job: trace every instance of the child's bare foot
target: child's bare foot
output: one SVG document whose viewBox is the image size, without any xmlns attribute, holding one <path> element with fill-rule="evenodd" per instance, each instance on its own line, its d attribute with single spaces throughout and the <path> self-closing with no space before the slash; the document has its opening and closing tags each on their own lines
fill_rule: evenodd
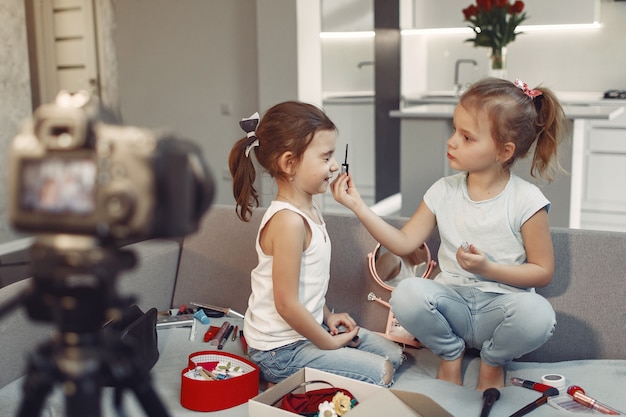
<svg viewBox="0 0 626 417">
<path fill-rule="evenodd" d="M 446 381 L 451 382 L 458 385 L 462 385 L 462 355 L 460 358 L 450 361 L 446 360 L 442 360 L 439 367 L 437 375 L 437 379 Z"/>
<path fill-rule="evenodd" d="M 504 387 L 504 370 L 502 366 L 495 367 L 488 365 L 483 361 L 481 360 L 480 364 L 479 377 L 478 381 L 477 390 L 483 391 L 489 388 L 500 388 Z"/>
</svg>

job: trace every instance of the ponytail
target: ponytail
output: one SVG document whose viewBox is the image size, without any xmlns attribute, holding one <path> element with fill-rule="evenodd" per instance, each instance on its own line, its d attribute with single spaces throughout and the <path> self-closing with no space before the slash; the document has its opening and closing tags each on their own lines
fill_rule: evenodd
<svg viewBox="0 0 626 417">
<path fill-rule="evenodd" d="M 251 157 L 245 155 L 248 138 L 244 137 L 235 143 L 230 152 L 228 162 L 231 175 L 233 179 L 233 195 L 236 201 L 236 211 L 239 218 L 244 221 L 249 221 L 252 213 L 253 209 L 259 206 L 259 198 L 258 193 L 254 185 L 256 177 L 256 171 Z"/>
<path fill-rule="evenodd" d="M 554 179 L 554 174 L 565 171 L 560 164 L 558 158 L 558 148 L 563 139 L 567 129 L 564 111 L 554 93 L 550 89 L 541 88 L 542 95 L 534 98 L 534 103 L 537 113 L 536 124 L 537 128 L 536 143 L 535 149 L 531 166 L 531 176 L 538 175 L 550 182 Z"/>
</svg>

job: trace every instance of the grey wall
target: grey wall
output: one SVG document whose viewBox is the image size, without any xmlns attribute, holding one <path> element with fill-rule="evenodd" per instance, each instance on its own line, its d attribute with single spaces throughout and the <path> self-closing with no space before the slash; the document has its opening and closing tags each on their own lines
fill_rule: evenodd
<svg viewBox="0 0 626 417">
<path fill-rule="evenodd" d="M 0 138 L 0 187 L 0 243 L 15 239 L 17 235 L 8 224 L 7 177 L 8 151 L 10 143 L 15 135 L 21 128 L 22 122 L 31 114 L 31 94 L 24 5 L 22 0 L 1 0 L 0 8 L 0 54 L 2 58 L 0 62 Z"/>
<path fill-rule="evenodd" d="M 235 141 L 243 136 L 238 124 L 240 119 L 262 109 L 257 108 L 258 98 L 255 0 L 224 1 L 220 0 L 114 0 L 115 24 L 114 37 L 118 61 L 119 92 L 120 108 L 124 123 L 152 128 L 167 127 L 185 137 L 201 144 L 206 158 L 219 185 L 215 202 L 229 203 L 233 201 L 227 166 L 228 153 Z"/>
</svg>

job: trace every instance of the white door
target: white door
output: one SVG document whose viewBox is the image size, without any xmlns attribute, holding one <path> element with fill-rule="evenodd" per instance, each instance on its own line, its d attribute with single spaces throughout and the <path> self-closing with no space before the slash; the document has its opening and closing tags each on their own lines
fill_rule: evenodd
<svg viewBox="0 0 626 417">
<path fill-rule="evenodd" d="M 53 101 L 59 91 L 64 90 L 72 92 L 83 90 L 99 96 L 99 90 L 96 39 L 95 33 L 93 0 L 32 0 L 35 31 L 37 67 L 40 103 L 47 103 Z"/>
</svg>

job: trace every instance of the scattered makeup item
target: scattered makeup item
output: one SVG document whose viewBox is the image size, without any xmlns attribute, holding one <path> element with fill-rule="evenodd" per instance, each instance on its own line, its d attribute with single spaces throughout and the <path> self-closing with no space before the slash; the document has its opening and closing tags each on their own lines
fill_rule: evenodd
<svg viewBox="0 0 626 417">
<path fill-rule="evenodd" d="M 621 412 L 586 395 L 584 390 L 580 386 L 572 385 L 568 387 L 567 392 L 576 402 L 603 414 L 612 415 L 622 415 Z"/>
<path fill-rule="evenodd" d="M 248 354 L 248 346 L 242 329 L 239 332 L 240 342 L 242 347 L 243 353 L 243 354 L 247 356 Z"/>
<path fill-rule="evenodd" d="M 216 326 L 210 326 L 208 330 L 205 332 L 204 337 L 204 342 L 210 342 L 217 334 L 220 329 L 220 327 Z"/>
<path fill-rule="evenodd" d="M 221 350 L 222 350 L 224 346 L 231 334 L 234 328 L 231 324 L 223 335 L 218 344 L 218 349 Z"/>
<path fill-rule="evenodd" d="M 188 308 L 186 304 L 182 304 L 177 313 L 177 315 L 183 315 L 194 314 L 194 313 L 193 309 L 189 308 Z"/>
<path fill-rule="evenodd" d="M 238 326 L 235 326 L 233 332 L 232 331 L 232 336 L 231 340 L 234 341 L 236 340 L 238 330 Z"/>
<path fill-rule="evenodd" d="M 194 317 L 199 320 L 202 324 L 209 324 L 210 320 L 208 316 L 205 313 L 203 309 L 199 308 L 194 314 Z"/>
<path fill-rule="evenodd" d="M 164 316 L 157 319 L 156 328 L 159 329 L 173 327 L 192 327 L 195 319 L 192 314 L 183 314 L 185 315 L 180 315 Z"/>
<path fill-rule="evenodd" d="M 573 414 L 599 414 L 577 402 L 573 400 L 571 396 L 567 394 L 562 394 L 558 396 L 548 398 L 548 404 L 558 410 Z"/>
<path fill-rule="evenodd" d="M 519 410 L 512 414 L 510 417 L 520 417 L 526 415 L 540 406 L 547 403 L 549 397 L 559 395 L 559 391 L 554 387 L 550 387 L 549 389 L 543 392 L 541 397 L 523 407 Z"/>
<path fill-rule="evenodd" d="M 245 316 L 227 307 L 222 307 L 205 304 L 195 302 L 191 302 L 191 304 L 200 307 L 216 311 L 221 312 L 228 316 L 232 316 L 242 318 L 242 320 Z"/>
<path fill-rule="evenodd" d="M 529 380 L 525 380 L 521 378 L 513 377 L 510 380 L 513 385 L 522 387 L 534 390 L 542 393 L 553 387 L 553 386 L 548 385 L 536 382 Z"/>
<path fill-rule="evenodd" d="M 483 405 L 480 417 L 488 417 L 489 414 L 494 403 L 499 399 L 501 395 L 499 390 L 495 388 L 489 388 L 483 392 Z"/>
<path fill-rule="evenodd" d="M 564 391 L 565 390 L 566 382 L 565 378 L 563 375 L 555 374 L 547 374 L 542 376 L 542 383 L 546 385 L 552 386 L 556 388 L 560 391 Z"/>
<path fill-rule="evenodd" d="M 192 326 L 191 326 L 189 339 L 190 341 L 194 341 L 196 337 L 197 329 L 196 331 L 197 321 L 195 320 L 193 320 Z"/>
<path fill-rule="evenodd" d="M 228 321 L 224 321 L 222 325 L 213 339 L 212 338 L 211 344 L 214 345 L 218 345 L 226 332 L 230 326 L 230 324 Z"/>
</svg>

